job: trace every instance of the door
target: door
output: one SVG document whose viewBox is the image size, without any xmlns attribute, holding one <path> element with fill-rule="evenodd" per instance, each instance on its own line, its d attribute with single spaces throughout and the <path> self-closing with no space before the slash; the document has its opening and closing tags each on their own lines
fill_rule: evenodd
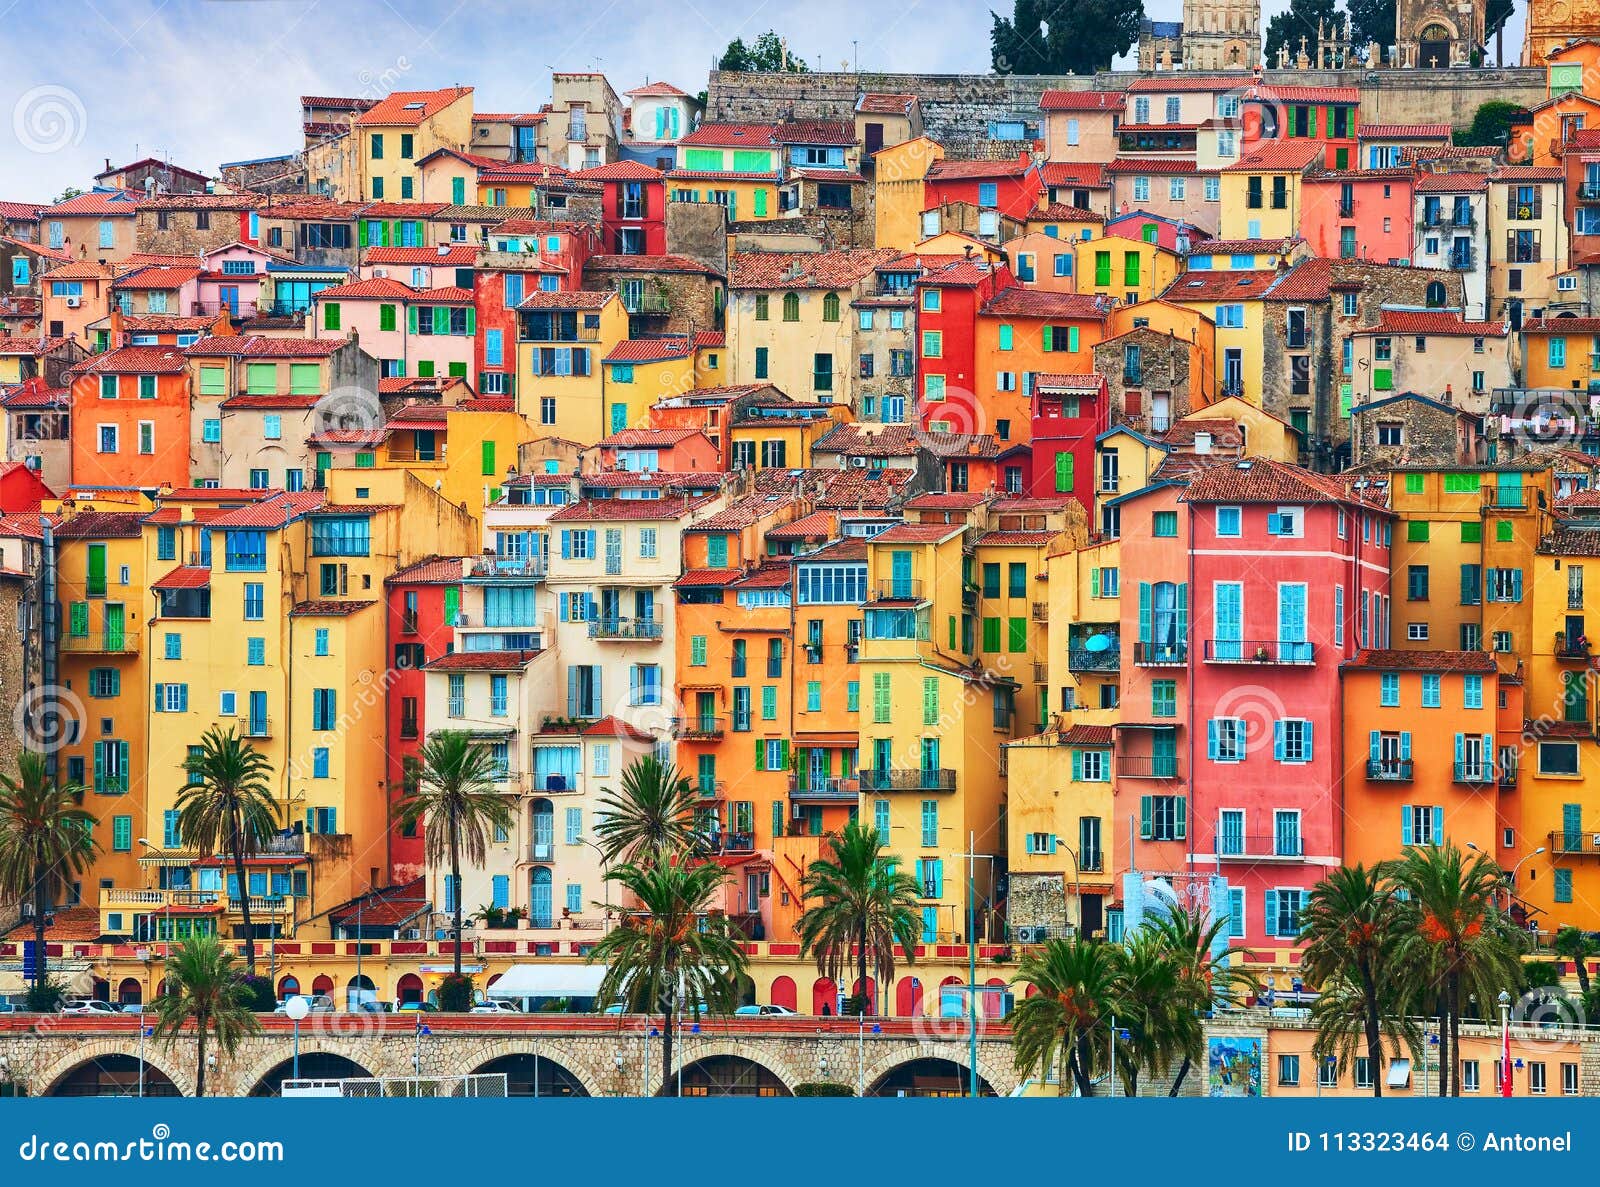
<svg viewBox="0 0 1600 1187">
<path fill-rule="evenodd" d="M 1306 586 L 1302 584 L 1284 584 L 1279 586 L 1279 615 L 1278 630 L 1279 658 L 1285 662 L 1308 662 L 1311 657 L 1311 646 L 1306 640 Z"/>
<path fill-rule="evenodd" d="M 1242 393 L 1242 351 L 1237 348 L 1226 348 L 1224 355 L 1223 382 L 1225 395 Z"/>
<path fill-rule="evenodd" d="M 552 871 L 545 867 L 537 867 L 531 871 L 530 882 L 530 907 L 529 912 L 530 926 L 537 929 L 550 929 L 553 925 L 552 888 Z"/>
<path fill-rule="evenodd" d="M 247 725 L 248 737 L 265 737 L 267 730 L 267 695 L 265 691 L 250 691 L 248 702 L 249 709 Z"/>
<path fill-rule="evenodd" d="M 829 766 L 827 749 L 814 747 L 809 750 L 806 768 L 806 788 L 816 790 L 825 790 Z"/>
<path fill-rule="evenodd" d="M 124 605 L 108 603 L 104 608 L 104 649 L 109 652 L 121 652 L 125 644 L 124 617 Z"/>
<path fill-rule="evenodd" d="M 104 597 L 106 593 L 107 571 L 106 545 L 102 544 L 88 544 L 87 552 L 86 595 L 90 597 Z"/>
<path fill-rule="evenodd" d="M 219 287 L 220 304 L 228 309 L 231 315 L 237 317 L 239 313 L 239 305 L 240 291 L 238 285 L 224 285 Z"/>
<path fill-rule="evenodd" d="M 535 800 L 532 813 L 533 849 L 532 858 L 537 861 L 547 861 L 552 859 L 553 851 L 554 813 L 552 804 L 546 799 Z"/>
<path fill-rule="evenodd" d="M 1171 393 L 1159 392 L 1152 396 L 1150 427 L 1151 431 L 1164 431 L 1170 427 L 1171 405 Z"/>
<path fill-rule="evenodd" d="M 415 445 L 415 457 L 417 461 L 432 461 L 436 459 L 436 436 L 433 430 L 419 430 L 413 433 Z"/>
<path fill-rule="evenodd" d="M 1239 660 L 1242 656 L 1242 586 L 1238 583 L 1217 583 L 1214 588 L 1214 656 L 1220 660 Z"/>
<path fill-rule="evenodd" d="M 870 122 L 865 125 L 864 132 L 864 151 L 869 157 L 881 149 L 884 144 L 884 127 L 882 123 Z"/>
</svg>

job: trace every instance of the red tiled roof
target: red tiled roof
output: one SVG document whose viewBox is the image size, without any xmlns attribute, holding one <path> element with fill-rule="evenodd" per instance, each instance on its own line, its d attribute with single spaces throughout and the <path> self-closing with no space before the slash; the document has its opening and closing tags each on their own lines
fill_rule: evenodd
<svg viewBox="0 0 1600 1187">
<path fill-rule="evenodd" d="M 58 539 L 134 538 L 141 534 L 144 512 L 135 512 L 86 510 L 77 512 L 55 524 L 54 533 Z"/>
<path fill-rule="evenodd" d="M 162 265 L 144 267 L 137 271 L 121 276 L 112 283 L 115 290 L 175 290 L 196 280 L 202 271 L 198 266 L 180 267 Z"/>
<path fill-rule="evenodd" d="M 964 531 L 963 526 L 958 524 L 918 523 L 900 523 L 873 537 L 873 541 L 888 543 L 938 543 Z"/>
<path fill-rule="evenodd" d="M 1127 88 L 1130 93 L 1226 92 L 1240 87 L 1245 77 L 1239 74 L 1215 76 L 1173 74 L 1136 80 Z"/>
<path fill-rule="evenodd" d="M 178 348 L 158 346 L 128 346 L 94 356 L 73 366 L 71 374 L 183 374 L 186 370 L 186 362 L 183 354 Z"/>
<path fill-rule="evenodd" d="M 654 742 L 653 736 L 611 715 L 607 715 L 580 730 L 585 737 L 607 737 L 626 738 L 641 742 Z"/>
<path fill-rule="evenodd" d="M 654 255 L 590 255 L 584 263 L 585 272 L 591 269 L 601 272 L 624 271 L 628 272 L 699 273 L 720 277 L 722 272 L 701 261 L 687 256 L 672 254 Z"/>
<path fill-rule="evenodd" d="M 652 339 L 630 339 L 619 342 L 601 361 L 605 363 L 630 362 L 648 363 L 688 358 L 693 349 L 688 337 L 664 337 Z"/>
<path fill-rule="evenodd" d="M 0 356 L 17 356 L 42 357 L 69 345 L 72 340 L 64 337 L 0 337 Z"/>
<path fill-rule="evenodd" d="M 689 526 L 686 530 L 721 532 L 740 531 L 756 524 L 764 517 L 781 509 L 790 501 L 779 497 L 771 497 L 759 491 L 739 499 L 712 515 Z"/>
<path fill-rule="evenodd" d="M 1041 166 L 1042 177 L 1046 185 L 1051 187 L 1080 186 L 1091 188 L 1097 188 L 1105 185 L 1103 165 L 1098 163 L 1080 162 L 1047 162 Z"/>
<path fill-rule="evenodd" d="M 431 91 L 394 91 L 356 117 L 355 123 L 366 126 L 385 125 L 418 125 L 456 101 L 472 94 L 473 87 L 450 87 Z"/>
<path fill-rule="evenodd" d="M 1105 222 L 1105 216 L 1087 209 L 1056 202 L 1046 207 L 1031 209 L 1026 216 L 1028 222 L 1041 221 L 1067 221 L 1101 223 Z"/>
<path fill-rule="evenodd" d="M 812 445 L 813 451 L 835 452 L 848 456 L 881 457 L 910 457 L 916 454 L 918 447 L 917 432 L 912 426 L 904 424 L 841 423 L 830 429 Z"/>
<path fill-rule="evenodd" d="M 1362 123 L 1357 130 L 1358 140 L 1436 139 L 1448 142 L 1451 138 L 1453 129 L 1450 123 L 1424 124 L 1413 123 L 1403 124 Z"/>
<path fill-rule="evenodd" d="M 539 655 L 540 650 L 516 650 L 458 651 L 441 656 L 423 665 L 426 671 L 519 671 Z"/>
<path fill-rule="evenodd" d="M 41 208 L 44 204 L 0 200 L 0 219 L 11 221 L 38 221 Z"/>
<path fill-rule="evenodd" d="M 689 97 L 687 93 L 672 85 L 663 81 L 659 81 L 640 86 L 624 92 L 626 97 L 643 96 Z"/>
<path fill-rule="evenodd" d="M 230 356 L 258 358 L 326 358 L 347 345 L 346 339 L 319 339 L 276 337 L 259 335 L 226 336 L 215 335 L 202 338 L 183 350 L 190 357 L 207 357 Z"/>
<path fill-rule="evenodd" d="M 1106 173 L 1125 174 L 1193 174 L 1198 172 L 1195 162 L 1190 160 L 1170 159 L 1140 159 L 1119 157 L 1103 166 Z"/>
<path fill-rule="evenodd" d="M 820 509 L 838 511 L 842 516 L 870 512 L 876 514 L 886 513 L 902 496 L 903 490 L 913 476 L 913 472 L 906 469 L 891 469 L 877 470 L 852 468 L 838 471 L 829 476 L 825 490 L 815 503 Z"/>
<path fill-rule="evenodd" d="M 321 400 L 321 395 L 298 395 L 286 394 L 240 394 L 225 399 L 219 406 L 228 411 L 259 410 L 308 410 L 314 408 Z"/>
<path fill-rule="evenodd" d="M 877 269 L 902 254 L 892 248 L 809 252 L 768 252 L 742 253 L 734 257 L 730 272 L 730 287 L 752 289 L 836 289 L 849 287 L 870 275 Z"/>
<path fill-rule="evenodd" d="M 1600 317 L 1553 317 L 1529 319 L 1522 323 L 1522 333 L 1540 333 L 1544 332 L 1559 333 L 1567 332 L 1580 333 L 1600 332 Z"/>
<path fill-rule="evenodd" d="M 10 390 L 1 401 L 6 408 L 16 410 L 66 410 L 71 408 L 71 395 L 67 389 L 49 388 L 42 377 L 35 377 Z"/>
<path fill-rule="evenodd" d="M 1492 181 L 1562 181 L 1565 177 L 1560 167 L 1503 166 L 1494 170 L 1490 176 Z"/>
<path fill-rule="evenodd" d="M 322 301 L 335 300 L 380 300 L 404 302 L 420 298 L 420 291 L 392 278 L 376 277 L 368 279 L 352 281 L 321 290 L 315 294 L 315 299 Z"/>
<path fill-rule="evenodd" d="M 322 492 L 277 492 L 257 502 L 232 510 L 212 521 L 212 526 L 220 528 L 280 528 L 321 506 L 325 500 Z"/>
<path fill-rule="evenodd" d="M 918 494 L 909 499 L 904 505 L 907 510 L 966 511 L 981 505 L 986 501 L 986 495 L 976 492 L 938 492 L 931 491 Z"/>
<path fill-rule="evenodd" d="M 826 538 L 832 534 L 835 516 L 825 511 L 817 511 L 784 524 L 778 525 L 767 530 L 766 537 L 770 540 L 798 540 Z"/>
<path fill-rule="evenodd" d="M 521 310 L 546 309 L 573 310 L 600 310 L 617 295 L 611 290 L 594 291 L 576 290 L 552 292 L 541 291 L 530 292 L 517 308 Z"/>
<path fill-rule="evenodd" d="M 1046 112 L 1063 111 L 1079 112 L 1092 111 L 1117 112 L 1123 110 L 1126 100 L 1123 94 L 1115 91 L 1093 90 L 1046 90 L 1040 98 L 1039 109 Z"/>
<path fill-rule="evenodd" d="M 927 173 L 927 181 L 932 181 L 1023 177 L 1034 167 L 1031 161 L 1022 161 L 1020 157 L 1003 160 L 963 160 L 945 159 L 934 162 Z"/>
<path fill-rule="evenodd" d="M 351 900 L 330 913 L 331 922 L 341 924 L 359 917 L 363 926 L 396 927 L 411 920 L 429 906 L 424 880 L 420 878 L 401 885 L 388 887 Z"/>
<path fill-rule="evenodd" d="M 597 444 L 597 448 L 608 449 L 625 449 L 645 447 L 674 446 L 689 438 L 703 435 L 702 430 L 683 428 L 642 428 L 623 430 L 606 437 Z"/>
<path fill-rule="evenodd" d="M 443 209 L 447 203 L 437 202 L 428 203 L 424 202 L 374 201 L 360 207 L 360 214 L 371 217 L 409 218 L 416 219 L 428 217 Z"/>
<path fill-rule="evenodd" d="M 847 146 L 857 143 L 853 121 L 833 121 L 810 119 L 785 119 L 774 126 L 775 138 L 779 144 L 787 145 L 804 144 Z"/>
<path fill-rule="evenodd" d="M 759 173 L 728 170 L 695 170 L 675 169 L 666 174 L 670 180 L 697 181 L 712 181 L 717 180 L 740 181 L 777 181 L 778 173 Z"/>
<path fill-rule="evenodd" d="M 774 125 L 758 123 L 731 123 L 705 122 L 677 142 L 682 146 L 735 147 L 746 147 L 771 148 L 777 145 Z"/>
<path fill-rule="evenodd" d="M 72 216 L 76 215 L 104 217 L 117 216 L 133 217 L 142 201 L 142 196 L 130 191 L 92 191 L 44 208 L 42 212 L 51 216 Z"/>
<path fill-rule="evenodd" d="M 173 569 L 152 584 L 152 589 L 169 590 L 204 588 L 210 585 L 210 568 L 201 566 L 180 566 Z"/>
<path fill-rule="evenodd" d="M 992 279 L 994 272 L 988 265 L 979 261 L 959 258 L 952 262 L 940 264 L 919 275 L 916 282 L 920 285 L 938 287 L 975 287 Z"/>
<path fill-rule="evenodd" d="M 612 520 L 667 520 L 678 519 L 708 501 L 710 496 L 673 495 L 657 499 L 582 499 L 561 509 L 549 517 L 549 522 L 594 522 Z"/>
<path fill-rule="evenodd" d="M 390 264 L 470 267 L 475 263 L 478 247 L 474 244 L 457 244 L 444 245 L 444 251 L 436 247 L 405 247 L 381 246 L 368 248 L 363 257 L 363 264 Z"/>
<path fill-rule="evenodd" d="M 1069 293 L 1013 286 L 998 293 L 985 304 L 980 312 L 984 316 L 1083 319 L 1103 319 L 1110 311 L 1110 299 L 1089 294 Z"/>
<path fill-rule="evenodd" d="M 587 180 L 598 181 L 661 181 L 665 175 L 662 171 L 636 161 L 619 161 L 578 171 L 574 176 Z"/>
<path fill-rule="evenodd" d="M 1176 279 L 1161 296 L 1168 301 L 1207 301 L 1261 297 L 1280 275 L 1273 270 L 1203 271 L 1189 271 Z"/>
<path fill-rule="evenodd" d="M 1483 191 L 1487 189 L 1489 178 L 1487 174 L 1472 172 L 1455 172 L 1451 173 L 1425 173 L 1417 179 L 1414 188 L 1418 193 L 1437 192 L 1462 192 Z"/>
<path fill-rule="evenodd" d="M 726 348 L 726 337 L 723 332 L 713 331 L 699 331 L 694 334 L 692 344 L 695 350 Z"/>
<path fill-rule="evenodd" d="M 1341 669 L 1354 670 L 1449 672 L 1485 673 L 1496 671 L 1497 666 L 1493 656 L 1483 651 L 1433 650 L 1414 651 L 1404 650 L 1374 649 L 1363 651 L 1340 665 Z"/>
<path fill-rule="evenodd" d="M 380 604 L 375 600 L 350 600 L 329 599 L 302 601 L 294 606 L 289 613 L 293 617 L 346 617 Z"/>
<path fill-rule="evenodd" d="M 741 589 L 779 589 L 788 587 L 792 581 L 792 571 L 789 564 L 783 560 L 764 564 L 750 571 L 736 585 Z"/>
<path fill-rule="evenodd" d="M 694 569 L 684 573 L 674 581 L 674 588 L 715 587 L 725 587 L 736 583 L 743 575 L 743 569 L 721 568 L 717 569 Z"/>
<path fill-rule="evenodd" d="M 1097 373 L 1042 373 L 1035 376 L 1034 383 L 1036 390 L 1048 390 L 1052 392 L 1072 390 L 1097 392 L 1104 383 L 1103 377 Z"/>
<path fill-rule="evenodd" d="M 152 314 L 123 316 L 122 321 L 123 329 L 129 332 L 160 333 L 181 333 L 207 330 L 215 324 L 215 317 Z"/>
<path fill-rule="evenodd" d="M 1090 746 L 1111 746 L 1114 742 L 1114 729 L 1110 725 L 1075 724 L 1061 734 L 1061 743 L 1065 745 Z"/>
<path fill-rule="evenodd" d="M 1271 141 L 1242 156 L 1237 162 L 1222 168 L 1222 172 L 1300 171 L 1324 156 L 1325 147 L 1321 141 L 1291 139 Z"/>
<path fill-rule="evenodd" d="M 1428 336 L 1505 337 L 1509 331 L 1509 323 L 1468 321 L 1458 312 L 1382 309 L 1377 325 L 1353 331 L 1358 334 L 1387 333 Z"/>
<path fill-rule="evenodd" d="M 457 584 L 462 580 L 465 557 L 450 557 L 430 556 L 397 571 L 387 578 L 385 584 L 391 585 L 404 584 Z"/>
<path fill-rule="evenodd" d="M 1361 95 L 1359 89 L 1355 87 L 1280 85 L 1264 83 L 1251 87 L 1244 97 L 1249 100 L 1272 101 L 1291 103 L 1339 103 L 1354 104 L 1360 102 Z"/>
<path fill-rule="evenodd" d="M 916 95 L 907 93 L 884 93 L 866 92 L 858 99 L 855 110 L 860 113 L 867 114 L 906 115 L 912 106 L 918 104 L 919 100 Z"/>
<path fill-rule="evenodd" d="M 1043 547 L 1055 540 L 1060 533 L 1056 531 L 990 531 L 979 537 L 975 543 L 979 545 Z"/>
<path fill-rule="evenodd" d="M 1320 504 L 1327 503 L 1358 502 L 1337 477 L 1317 474 L 1296 466 L 1270 459 L 1258 457 L 1208 467 L 1196 474 L 1180 499 L 1189 502 Z"/>
</svg>

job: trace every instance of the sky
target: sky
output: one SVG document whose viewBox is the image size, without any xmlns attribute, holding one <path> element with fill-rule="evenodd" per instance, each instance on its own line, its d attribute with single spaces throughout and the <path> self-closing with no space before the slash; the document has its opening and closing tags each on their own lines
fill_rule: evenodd
<svg viewBox="0 0 1600 1187">
<path fill-rule="evenodd" d="M 301 147 L 298 97 L 303 94 L 381 96 L 389 92 L 462 84 L 476 86 L 475 109 L 483 111 L 533 110 L 548 100 L 551 71 L 601 69 L 619 92 L 662 78 L 692 93 L 703 89 L 713 60 L 731 39 L 777 29 L 814 70 L 859 62 L 863 69 L 936 73 L 988 72 L 990 7 L 981 0 L 744 0 L 562 0 L 157 0 L 9 0 L 0 0 L 6 67 L 0 75 L 0 126 L 0 199 L 44 202 L 71 185 L 86 189 L 109 156 L 115 165 L 154 155 L 214 176 L 220 162 L 289 153 Z M 1152 19 L 1178 20 L 1182 0 L 1145 0 Z M 1263 23 L 1287 1 L 1264 0 Z M 1520 47 L 1520 12 L 1506 43 Z"/>
</svg>

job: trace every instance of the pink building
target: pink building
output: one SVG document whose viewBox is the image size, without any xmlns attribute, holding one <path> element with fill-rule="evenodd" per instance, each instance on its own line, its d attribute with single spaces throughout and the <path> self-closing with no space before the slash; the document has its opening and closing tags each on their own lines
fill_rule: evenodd
<svg viewBox="0 0 1600 1187">
<path fill-rule="evenodd" d="M 1143 242 L 1152 242 L 1173 251 L 1187 252 L 1191 245 L 1204 239 L 1206 234 L 1188 222 L 1135 209 L 1106 220 L 1103 234 Z"/>
<path fill-rule="evenodd" d="M 429 289 L 453 286 L 472 289 L 478 248 L 475 243 L 453 243 L 430 247 L 369 247 L 361 255 L 360 274 L 363 279 L 384 278 L 396 279 L 414 288 Z"/>
<path fill-rule="evenodd" d="M 197 280 L 196 303 L 191 313 L 208 316 L 224 312 L 235 318 L 250 318 L 256 315 L 258 307 L 270 299 L 270 292 L 263 294 L 262 287 L 269 263 L 294 264 L 293 259 L 246 243 L 234 242 L 201 255 L 202 270 Z"/>
<path fill-rule="evenodd" d="M 1299 231 L 1314 257 L 1360 259 L 1381 263 L 1400 263 L 1410 259 L 1413 249 L 1413 171 L 1401 167 L 1360 170 L 1336 170 L 1307 174 L 1302 180 L 1302 199 Z"/>
<path fill-rule="evenodd" d="M 327 288 L 316 293 L 310 316 L 312 338 L 358 338 L 363 351 L 379 359 L 381 377 L 467 377 L 473 358 L 476 317 L 472 290 L 453 286 L 417 289 L 390 277 L 376 277 Z"/>
<path fill-rule="evenodd" d="M 1389 513 L 1362 500 L 1339 480 L 1275 461 L 1249 457 L 1196 473 L 1180 500 L 1187 506 L 1190 629 L 1188 745 L 1193 774 L 1187 790 L 1141 807 L 1141 838 L 1183 840 L 1190 873 L 1219 874 L 1228 883 L 1235 938 L 1251 946 L 1291 948 L 1299 935 L 1298 916 L 1309 888 L 1341 860 L 1344 822 L 1341 795 L 1340 665 L 1360 648 L 1389 646 Z M 1122 536 L 1179 539 L 1181 515 L 1154 510 L 1149 523 L 1131 522 L 1124 510 Z M 1153 587 L 1147 609 L 1154 627 L 1158 603 Z M 1147 610 L 1142 574 L 1139 595 L 1141 627 Z"/>
</svg>

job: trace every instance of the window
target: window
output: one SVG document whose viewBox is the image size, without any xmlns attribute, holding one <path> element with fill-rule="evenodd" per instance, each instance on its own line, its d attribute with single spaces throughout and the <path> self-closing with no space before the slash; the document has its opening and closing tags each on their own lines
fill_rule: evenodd
<svg viewBox="0 0 1600 1187">
<path fill-rule="evenodd" d="M 1217 763 L 1238 763 L 1244 761 L 1248 747 L 1247 723 L 1243 718 L 1231 717 L 1219 717 L 1208 720 L 1208 758 Z"/>
<path fill-rule="evenodd" d="M 1279 1086 L 1298 1086 L 1300 1082 L 1300 1056 L 1293 1054 L 1280 1054 L 1277 1058 L 1277 1073 Z"/>
<path fill-rule="evenodd" d="M 1153 535 L 1157 537 L 1177 537 L 1177 511 L 1160 511 L 1153 514 Z"/>
<path fill-rule="evenodd" d="M 1221 537 L 1236 538 L 1241 535 L 1241 508 L 1234 506 L 1223 506 L 1216 509 L 1216 536 Z"/>
<path fill-rule="evenodd" d="M 1278 761 L 1293 763 L 1306 763 L 1313 760 L 1313 723 L 1303 719 L 1286 719 L 1275 723 L 1274 756 Z"/>
<path fill-rule="evenodd" d="M 1384 707 L 1397 707 L 1399 703 L 1399 673 L 1383 673 L 1380 677 L 1380 705 Z"/>
<path fill-rule="evenodd" d="M 1470 1093 L 1477 1093 L 1480 1089 L 1480 1068 L 1478 1060 L 1462 1060 L 1461 1065 L 1461 1079 L 1462 1091 Z"/>
<path fill-rule="evenodd" d="M 1143 840 L 1186 840 L 1187 801 L 1185 796 L 1159 795 L 1140 796 L 1140 835 Z"/>
<path fill-rule="evenodd" d="M 1266 890 L 1264 897 L 1264 922 L 1266 935 L 1290 938 L 1298 937 L 1299 931 L 1299 917 L 1305 891 L 1293 888 L 1281 888 L 1276 890 Z"/>
</svg>

